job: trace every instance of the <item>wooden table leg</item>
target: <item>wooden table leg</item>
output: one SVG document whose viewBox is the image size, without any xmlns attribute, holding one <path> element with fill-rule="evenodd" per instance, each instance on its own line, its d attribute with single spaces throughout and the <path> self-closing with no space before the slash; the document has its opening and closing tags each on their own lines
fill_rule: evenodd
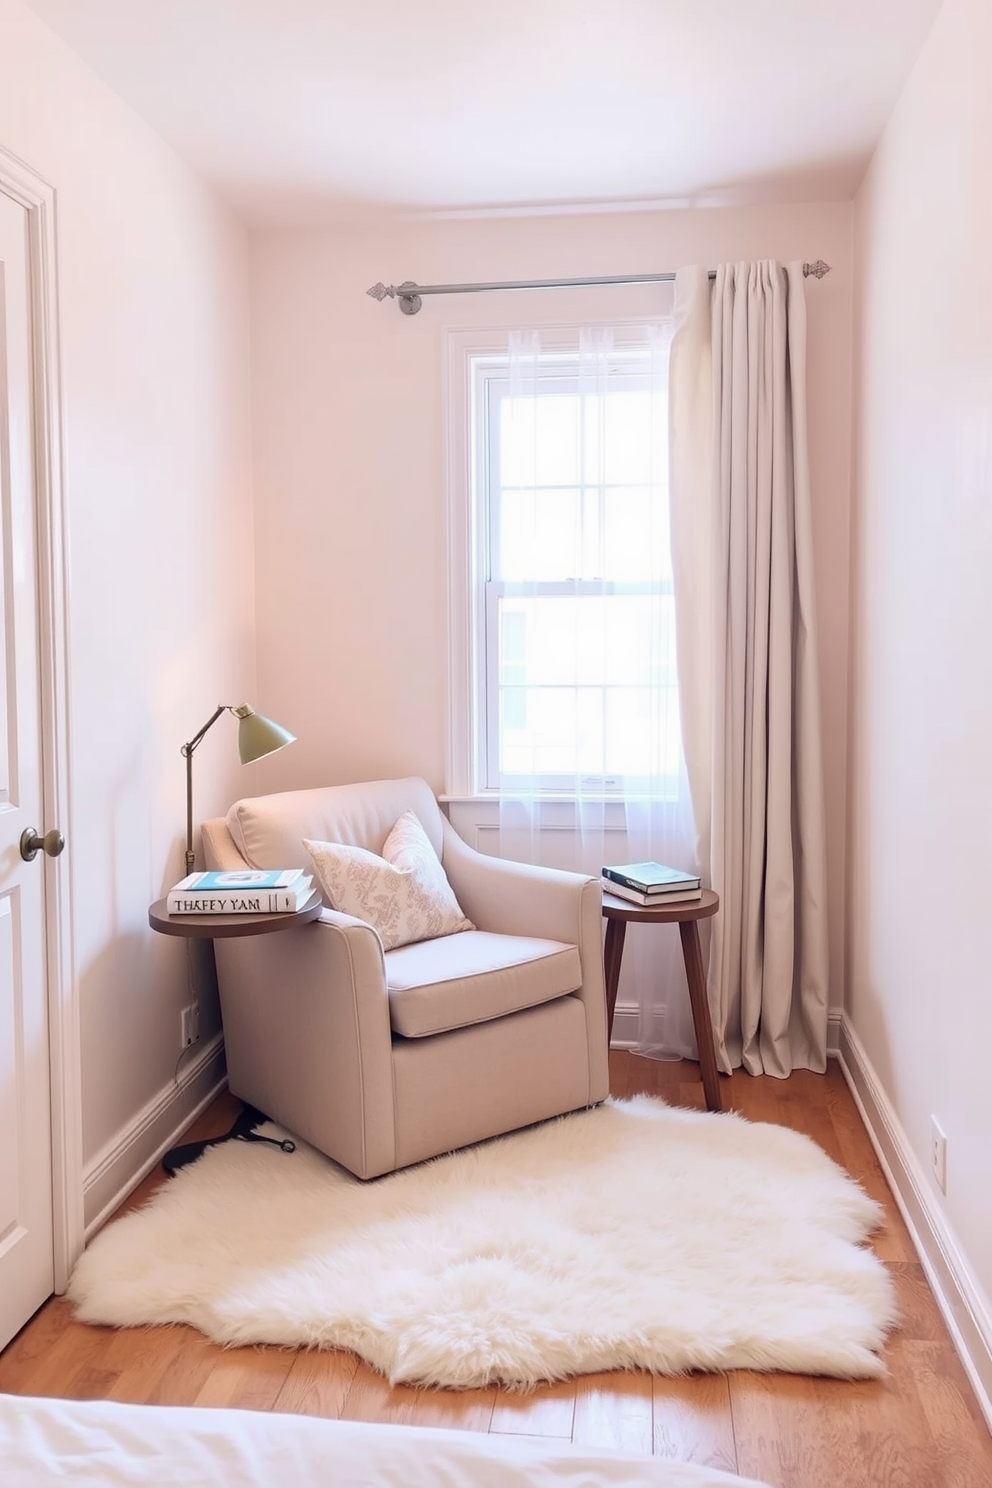
<svg viewBox="0 0 992 1488">
<path fill-rule="evenodd" d="M 695 921 L 679 921 L 679 927 L 705 1100 L 708 1111 L 723 1111 L 719 1084 L 711 1017 L 697 925 Z"/>
<path fill-rule="evenodd" d="M 611 918 L 607 920 L 604 949 L 604 965 L 607 1007 L 608 1029 L 608 1045 L 611 1041 L 626 929 L 626 921 Z"/>
</svg>

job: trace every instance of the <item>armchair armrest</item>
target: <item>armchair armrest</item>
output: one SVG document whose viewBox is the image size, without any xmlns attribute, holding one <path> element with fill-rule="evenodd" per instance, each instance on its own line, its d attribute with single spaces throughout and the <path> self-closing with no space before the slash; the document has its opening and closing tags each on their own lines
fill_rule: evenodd
<svg viewBox="0 0 992 1488">
<path fill-rule="evenodd" d="M 480 929 L 496 933 L 547 938 L 578 946 L 582 971 L 582 985 L 574 992 L 584 1005 L 588 1037 L 590 1098 L 594 1101 L 604 1099 L 609 1089 L 607 1018 L 603 956 L 602 881 L 587 875 L 495 858 L 472 849 L 459 836 L 444 817 L 442 864 L 463 911 Z"/>
<path fill-rule="evenodd" d="M 568 871 L 520 863 L 489 856 L 467 846 L 445 819 L 443 823 L 443 868 L 464 912 L 480 929 L 496 933 L 542 937 L 580 945 L 591 924 L 597 941 L 601 940 L 602 885 L 598 879 Z"/>
<path fill-rule="evenodd" d="M 394 1168 L 396 1145 L 393 1099 L 391 1031 L 381 941 L 365 922 L 325 909 L 317 921 L 273 935 L 215 942 L 230 1084 L 235 1094 L 264 1111 L 278 1110 L 283 1124 L 363 1178 Z"/>
</svg>

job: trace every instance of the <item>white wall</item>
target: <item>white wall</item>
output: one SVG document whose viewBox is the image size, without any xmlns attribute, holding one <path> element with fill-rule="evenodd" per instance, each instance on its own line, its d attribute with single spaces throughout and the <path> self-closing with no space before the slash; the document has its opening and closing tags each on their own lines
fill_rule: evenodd
<svg viewBox="0 0 992 1488">
<path fill-rule="evenodd" d="M 992 978 L 989 931 L 992 890 L 992 665 L 992 156 L 992 9 L 986 0 L 947 0 L 875 155 L 855 206 L 859 276 L 856 514 L 850 824 L 849 1017 L 875 1076 L 894 1131 L 900 1127 L 921 1173 L 923 1208 L 930 1204 L 980 1291 L 974 1303 L 992 1326 L 992 1144 L 989 1139 L 988 1066 L 992 1037 Z M 947 1195 L 940 1195 L 929 1171 L 930 1114 L 947 1133 Z"/>
<path fill-rule="evenodd" d="M 220 702 L 239 702 L 254 691 L 253 551 L 248 420 L 247 251 L 245 235 L 168 148 L 17 0 L 0 0 L 0 142 L 56 187 L 62 335 L 66 499 L 70 550 L 71 768 L 75 790 L 66 829 L 74 890 L 74 948 L 82 1022 L 83 1156 L 91 1167 L 151 1104 L 168 1097 L 179 1048 L 179 1008 L 187 1000 L 183 942 L 154 935 L 147 927 L 147 907 L 179 873 L 185 804 L 182 745 Z M 219 809 L 246 784 L 234 751 L 233 720 L 223 720 L 197 756 L 197 814 Z M 208 1009 L 206 1036 L 217 1026 L 216 1008 Z"/>
<path fill-rule="evenodd" d="M 252 249 L 253 390 L 259 633 L 259 703 L 298 732 L 299 744 L 258 767 L 271 789 L 419 772 L 439 791 L 445 787 L 446 599 L 443 328 L 649 314 L 668 298 L 651 287 L 428 298 L 417 317 L 402 317 L 394 302 L 376 303 L 365 292 L 375 281 L 441 283 L 643 272 L 753 257 L 825 259 L 835 267 L 825 281 L 808 283 L 810 428 L 821 624 L 835 1003 L 842 1001 L 850 448 L 851 214 L 849 203 L 822 206 L 402 222 L 256 237 Z"/>
</svg>

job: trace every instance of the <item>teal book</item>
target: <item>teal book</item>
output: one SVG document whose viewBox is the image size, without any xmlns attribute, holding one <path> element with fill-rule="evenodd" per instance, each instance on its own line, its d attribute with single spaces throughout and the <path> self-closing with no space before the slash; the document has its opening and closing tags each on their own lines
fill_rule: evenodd
<svg viewBox="0 0 992 1488">
<path fill-rule="evenodd" d="M 263 890 L 290 889 L 304 874 L 303 868 L 284 870 L 255 870 L 247 868 L 242 870 L 221 870 L 193 872 L 174 886 L 171 893 L 222 894 L 238 895 Z"/>
</svg>

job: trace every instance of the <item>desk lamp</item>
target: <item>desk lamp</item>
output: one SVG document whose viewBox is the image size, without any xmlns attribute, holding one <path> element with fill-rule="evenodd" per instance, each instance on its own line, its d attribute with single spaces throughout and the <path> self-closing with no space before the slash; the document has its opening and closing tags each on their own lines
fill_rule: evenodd
<svg viewBox="0 0 992 1488">
<path fill-rule="evenodd" d="M 181 746 L 181 752 L 186 760 L 186 835 L 185 874 L 189 875 L 195 868 L 195 854 L 193 849 L 192 778 L 192 755 L 210 728 L 225 711 L 230 712 L 239 719 L 238 743 L 241 763 L 245 764 L 273 753 L 295 741 L 295 736 L 273 721 L 256 713 L 252 706 L 246 703 L 241 705 L 218 705 L 214 713 L 190 741 Z"/>
</svg>

